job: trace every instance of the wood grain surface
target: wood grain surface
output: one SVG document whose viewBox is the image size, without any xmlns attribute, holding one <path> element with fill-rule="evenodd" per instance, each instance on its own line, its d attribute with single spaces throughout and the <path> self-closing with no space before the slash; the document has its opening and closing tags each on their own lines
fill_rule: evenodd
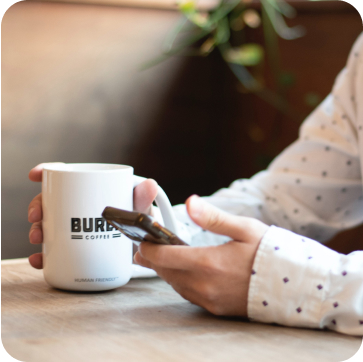
<svg viewBox="0 0 363 362">
<path fill-rule="evenodd" d="M 92 293 L 75 293 L 53 289 L 44 282 L 42 271 L 31 268 L 25 258 L 19 260 L 2 262 L 2 342 L 9 354 L 19 360 L 28 362 L 99 361 L 171 361 L 175 362 L 196 361 L 231 361 L 328 362 L 344 361 L 354 355 L 361 344 L 361 339 L 327 331 L 307 330 L 260 324 L 234 319 L 216 317 L 182 299 L 171 287 L 158 278 L 133 280 L 123 287 L 108 292 Z"/>
</svg>

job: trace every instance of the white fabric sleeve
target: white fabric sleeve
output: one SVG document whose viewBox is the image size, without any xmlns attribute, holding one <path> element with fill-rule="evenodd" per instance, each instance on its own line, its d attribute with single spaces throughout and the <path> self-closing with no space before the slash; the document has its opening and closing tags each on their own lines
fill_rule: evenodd
<svg viewBox="0 0 363 362">
<path fill-rule="evenodd" d="M 249 290 L 248 313 L 250 318 L 264 322 L 273 322 L 285 325 L 318 328 L 326 328 L 353 335 L 363 335 L 363 251 L 355 252 L 346 256 L 336 253 L 315 241 L 326 241 L 339 231 L 361 224 L 363 220 L 362 165 L 363 143 L 363 82 L 363 37 L 361 34 L 352 50 L 346 67 L 337 78 L 332 92 L 325 100 L 308 118 L 301 127 L 299 139 L 274 160 L 268 169 L 247 180 L 237 180 L 228 188 L 220 190 L 205 200 L 232 214 L 255 217 L 270 225 L 277 225 L 285 229 L 272 226 L 262 240 L 255 259 Z M 205 232 L 193 224 L 186 213 L 184 204 L 173 208 L 192 245 L 211 245 L 225 242 L 226 238 Z"/>
<path fill-rule="evenodd" d="M 361 34 L 353 48 L 346 67 L 337 78 L 332 92 L 314 112 L 306 119 L 300 130 L 299 139 L 278 156 L 266 170 L 259 173 L 250 179 L 242 179 L 234 181 L 229 188 L 221 189 L 211 196 L 205 197 L 206 201 L 232 214 L 255 217 L 269 225 L 276 225 L 323 242 L 329 239 L 341 230 L 356 226 L 363 222 L 363 201 L 361 163 L 363 148 L 361 144 L 363 121 L 363 102 L 357 102 L 363 98 L 363 38 Z M 227 239 L 202 230 L 192 223 L 187 214 L 184 205 L 174 207 L 177 217 L 183 225 L 184 237 L 194 245 L 210 245 L 222 243 Z M 242 168 L 244 165 L 235 165 Z"/>
<path fill-rule="evenodd" d="M 326 328 L 352 335 L 363 336 L 363 251 L 359 251 L 346 255 L 335 252 L 315 241 L 283 229 L 271 226 L 263 238 L 255 258 L 250 283 L 248 299 L 248 317 L 252 320 L 269 323 L 277 323 L 282 325 L 315 328 Z"/>
</svg>

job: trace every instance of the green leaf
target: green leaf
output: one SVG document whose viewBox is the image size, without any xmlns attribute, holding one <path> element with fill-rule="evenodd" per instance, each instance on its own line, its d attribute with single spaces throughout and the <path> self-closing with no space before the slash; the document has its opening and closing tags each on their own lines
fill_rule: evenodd
<svg viewBox="0 0 363 362">
<path fill-rule="evenodd" d="M 194 44 L 199 40 L 203 38 L 210 33 L 209 31 L 204 29 L 200 29 L 200 31 L 196 34 L 187 38 L 177 46 L 172 48 L 165 53 L 160 55 L 159 57 L 155 58 L 152 60 L 144 63 L 140 66 L 140 70 L 144 70 L 156 65 L 173 56 L 180 53 L 190 46 Z"/>
<path fill-rule="evenodd" d="M 263 59 L 264 55 L 264 51 L 263 47 L 258 44 L 251 43 L 249 44 L 245 44 L 239 47 L 233 48 L 228 49 L 224 55 L 226 60 L 231 63 L 240 64 L 246 66 L 254 66 L 260 63 Z"/>
<path fill-rule="evenodd" d="M 240 0 L 231 0 L 230 2 L 226 3 L 222 0 L 219 5 L 210 15 L 210 21 L 215 23 L 219 21 L 224 18 L 231 12 L 240 4 Z"/>
<path fill-rule="evenodd" d="M 185 14 L 189 14 L 195 12 L 196 10 L 195 2 L 192 0 L 189 0 L 185 1 L 180 1 L 178 4 L 180 11 Z"/>
<path fill-rule="evenodd" d="M 218 22 L 215 35 L 214 38 L 216 44 L 222 44 L 228 41 L 230 37 L 229 23 L 227 18 L 223 18 Z"/>
<path fill-rule="evenodd" d="M 296 12 L 295 8 L 285 1 L 267 0 L 262 0 L 266 2 L 266 1 L 279 12 L 285 16 L 291 18 L 295 17 L 296 16 Z"/>
<path fill-rule="evenodd" d="M 276 3 L 268 0 L 264 0 L 262 3 L 263 7 L 266 12 L 274 29 L 278 35 L 282 38 L 287 40 L 296 39 L 303 36 L 306 32 L 304 27 L 300 26 L 288 27 L 283 17 L 280 12 L 275 9 L 271 4 Z"/>
<path fill-rule="evenodd" d="M 209 25 L 209 22 L 208 15 L 209 14 L 196 12 L 188 16 L 188 19 L 198 26 L 203 28 L 204 27 Z"/>
</svg>

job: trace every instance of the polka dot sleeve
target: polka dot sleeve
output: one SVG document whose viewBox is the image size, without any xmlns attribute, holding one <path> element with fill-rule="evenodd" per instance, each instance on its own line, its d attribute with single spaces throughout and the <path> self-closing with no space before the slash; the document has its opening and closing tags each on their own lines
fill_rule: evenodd
<svg viewBox="0 0 363 362">
<path fill-rule="evenodd" d="M 363 194 L 362 179 L 363 157 L 363 39 L 362 34 L 353 47 L 346 66 L 337 78 L 331 93 L 323 102 L 306 120 L 301 127 L 299 139 L 278 156 L 267 169 L 248 180 L 243 179 L 234 181 L 229 188 L 222 189 L 205 200 L 232 214 L 254 217 L 271 226 L 261 243 L 255 260 L 249 289 L 248 314 L 251 319 L 264 322 L 273 322 L 285 325 L 318 328 L 326 328 L 353 335 L 363 335 L 363 250 L 346 256 L 338 254 L 317 242 L 325 242 L 338 232 L 363 223 Z M 227 239 L 202 230 L 193 224 L 186 213 L 184 204 L 174 208 L 191 245 L 213 245 L 223 243 Z"/>
<path fill-rule="evenodd" d="M 346 256 L 335 252 L 315 241 L 283 229 L 271 226 L 262 240 L 254 262 L 249 291 L 248 302 L 248 315 L 252 320 L 269 323 L 277 323 L 281 325 L 315 328 L 325 328 L 352 335 L 363 336 L 363 251 L 356 252 Z"/>
</svg>

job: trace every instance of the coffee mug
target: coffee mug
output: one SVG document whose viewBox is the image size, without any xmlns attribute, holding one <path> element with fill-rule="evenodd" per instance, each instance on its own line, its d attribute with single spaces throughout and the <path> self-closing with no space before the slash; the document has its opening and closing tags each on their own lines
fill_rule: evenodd
<svg viewBox="0 0 363 362">
<path fill-rule="evenodd" d="M 133 210 L 133 188 L 146 179 L 135 175 L 131 166 L 111 164 L 71 164 L 55 163 L 44 165 L 43 171 L 42 188 L 43 228 L 43 265 L 44 277 L 47 283 L 55 288 L 78 291 L 100 291 L 116 288 L 126 284 L 130 280 L 132 272 L 132 242 L 109 224 L 102 218 L 101 214 L 106 205 L 127 210 Z M 158 186 L 158 193 L 155 201 L 159 207 L 166 227 L 175 233 L 178 232 L 171 205 L 164 191 Z"/>
</svg>

